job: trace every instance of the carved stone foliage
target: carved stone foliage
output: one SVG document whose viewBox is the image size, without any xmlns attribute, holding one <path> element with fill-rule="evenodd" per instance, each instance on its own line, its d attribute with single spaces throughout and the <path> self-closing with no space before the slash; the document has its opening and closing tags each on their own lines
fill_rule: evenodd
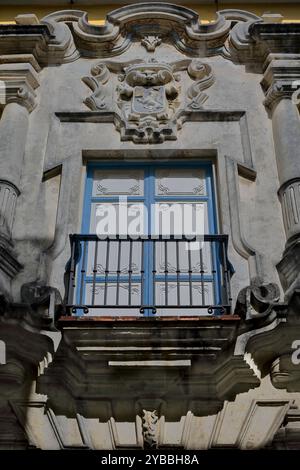
<svg viewBox="0 0 300 470">
<path fill-rule="evenodd" d="M 146 35 L 142 38 L 141 43 L 144 46 L 148 52 L 154 52 L 156 48 L 157 47 L 161 44 L 162 40 L 162 38 L 156 35 Z"/>
<path fill-rule="evenodd" d="M 201 109 L 208 97 L 203 91 L 214 83 L 213 73 L 209 65 L 198 60 L 181 60 L 171 63 L 162 62 L 153 58 L 148 61 L 136 60 L 130 65 L 109 61 L 100 63 L 93 67 L 89 77 L 83 77 L 83 81 L 92 89 L 93 94 L 85 99 L 85 103 L 91 110 L 105 113 L 110 122 L 111 113 L 114 118 L 114 122 L 121 135 L 121 140 L 131 140 L 137 143 L 160 143 L 166 140 L 177 140 L 177 132 L 185 119 L 186 114 Z M 181 78 L 183 73 L 187 76 L 191 84 L 184 90 L 181 86 Z"/>
<path fill-rule="evenodd" d="M 156 410 L 150 411 L 144 409 L 142 419 L 142 430 L 144 441 L 144 448 L 157 448 L 158 444 L 158 415 Z"/>
</svg>

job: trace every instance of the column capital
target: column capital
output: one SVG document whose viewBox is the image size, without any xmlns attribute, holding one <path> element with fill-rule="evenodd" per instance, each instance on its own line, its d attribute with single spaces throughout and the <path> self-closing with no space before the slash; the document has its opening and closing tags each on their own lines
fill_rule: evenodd
<svg viewBox="0 0 300 470">
<path fill-rule="evenodd" d="M 268 64 L 264 74 L 263 80 L 260 82 L 265 93 L 265 97 L 264 104 L 266 108 L 272 110 L 277 103 L 282 99 L 287 98 L 291 100 L 294 96 L 296 101 L 297 90 L 300 88 L 300 59 L 286 59 L 281 58 L 277 59 L 271 59 Z"/>
<path fill-rule="evenodd" d="M 1 95 L 1 104 L 4 105 L 11 103 L 17 103 L 26 108 L 30 112 L 36 107 L 36 95 L 35 90 L 39 85 L 38 74 L 30 63 L 8 63 L 0 65 L 0 82 L 2 86 L 0 91 Z"/>
</svg>

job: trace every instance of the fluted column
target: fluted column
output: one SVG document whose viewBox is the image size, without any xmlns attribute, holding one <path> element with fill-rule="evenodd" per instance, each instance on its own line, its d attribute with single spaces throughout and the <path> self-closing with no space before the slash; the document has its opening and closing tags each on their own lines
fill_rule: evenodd
<svg viewBox="0 0 300 470">
<path fill-rule="evenodd" d="M 280 181 L 279 196 L 282 205 L 283 217 L 287 239 L 287 246 L 297 237 L 300 237 L 300 121 L 298 109 L 290 98 L 284 97 L 274 106 L 272 121 L 275 147 L 279 180 Z"/>
<path fill-rule="evenodd" d="M 277 266 L 283 287 L 290 296 L 293 290 L 300 286 L 300 229 L 300 115 L 294 97 L 297 90 L 296 86 L 300 78 L 300 60 L 294 60 L 272 59 L 266 70 L 262 84 L 265 89 L 266 95 L 265 104 L 269 111 L 272 119 L 273 134 L 279 181 L 280 185 L 278 193 L 282 208 L 283 218 L 287 241 L 282 260 Z"/>
<path fill-rule="evenodd" d="M 0 278 L 0 290 L 7 291 L 7 282 L 4 277 L 11 279 L 18 271 L 20 267 L 13 253 L 11 235 L 17 199 L 20 193 L 20 183 L 23 166 L 23 162 L 28 130 L 29 119 L 29 115 L 35 106 L 35 94 L 34 89 L 38 87 L 37 73 L 30 64 L 17 63 L 15 64 L 4 64 L 0 65 L 0 74 L 1 86 L 4 90 L 3 108 L 0 121 L 0 271 L 2 271 Z"/>
<path fill-rule="evenodd" d="M 20 193 L 19 186 L 21 175 L 25 145 L 28 127 L 28 110 L 21 105 L 13 102 L 6 105 L 3 111 L 0 122 L 0 215 L 0 230 L 1 236 L 10 239 L 13 220 L 15 210 L 16 200 Z"/>
</svg>

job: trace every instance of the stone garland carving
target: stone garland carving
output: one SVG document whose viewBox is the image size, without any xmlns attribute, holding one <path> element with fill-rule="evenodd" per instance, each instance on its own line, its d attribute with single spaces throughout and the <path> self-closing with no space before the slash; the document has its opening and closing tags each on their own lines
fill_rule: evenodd
<svg viewBox="0 0 300 470">
<path fill-rule="evenodd" d="M 214 83 L 214 77 L 210 66 L 198 60 L 180 60 L 174 63 L 158 62 L 154 58 L 146 62 L 139 60 L 129 65 L 109 61 L 100 63 L 93 67 L 91 71 L 92 76 L 83 78 L 84 82 L 92 89 L 93 94 L 84 101 L 91 110 L 113 114 L 115 126 L 120 133 L 122 141 L 131 140 L 136 143 L 160 143 L 166 140 L 177 140 L 177 130 L 181 128 L 185 113 L 200 110 L 208 97 L 203 91 Z M 188 89 L 185 96 L 180 85 L 181 76 L 178 71 L 186 73 L 193 82 Z M 113 73 L 119 72 L 118 77 L 119 84 L 113 88 Z"/>
<path fill-rule="evenodd" d="M 142 430 L 144 442 L 144 448 L 157 448 L 158 444 L 158 415 L 156 410 L 150 411 L 143 409 L 142 422 Z"/>
</svg>

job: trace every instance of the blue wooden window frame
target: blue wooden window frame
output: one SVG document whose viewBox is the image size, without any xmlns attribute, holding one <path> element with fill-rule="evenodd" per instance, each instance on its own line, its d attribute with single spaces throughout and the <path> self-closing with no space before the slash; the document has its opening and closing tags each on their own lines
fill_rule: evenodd
<svg viewBox="0 0 300 470">
<path fill-rule="evenodd" d="M 210 162 L 189 162 L 185 161 L 161 162 L 123 162 L 119 161 L 115 163 L 104 162 L 95 162 L 87 164 L 87 174 L 85 186 L 83 211 L 82 220 L 82 234 L 89 234 L 90 227 L 92 203 L 107 202 L 119 202 L 119 196 L 106 197 L 104 198 L 92 196 L 93 183 L 95 170 L 107 169 L 116 170 L 122 168 L 126 169 L 130 168 L 144 170 L 144 196 L 127 196 L 127 202 L 143 202 L 148 208 L 157 201 L 183 201 L 206 202 L 207 206 L 209 234 L 217 234 L 217 218 L 212 163 Z M 159 168 L 168 168 L 201 169 L 205 171 L 206 191 L 206 196 L 155 196 L 155 170 Z M 151 252 L 151 248 L 145 250 L 144 266 L 149 268 L 145 270 L 145 281 L 144 304 L 147 305 L 151 304 L 153 296 L 151 279 L 153 257 Z M 217 254 L 215 252 L 216 272 L 217 281 L 215 287 L 214 296 L 217 304 L 221 302 L 220 285 L 220 272 Z M 155 281 L 164 281 L 164 274 L 155 274 Z M 142 276 L 136 275 L 132 275 L 132 282 L 140 282 Z M 85 276 L 85 284 L 92 283 L 93 278 L 90 276 Z M 212 282 L 213 278 L 211 275 L 205 275 L 203 279 L 208 282 Z M 181 281 L 188 280 L 188 274 L 180 274 Z M 113 282 L 117 280 L 116 276 L 108 276 L 108 282 Z M 169 282 L 176 281 L 176 276 L 168 275 Z M 193 282 L 201 281 L 201 275 L 193 277 Z M 118 281 L 125 282 L 129 278 L 120 276 Z M 96 277 L 96 283 L 104 282 L 100 277 Z M 79 292 L 77 291 L 76 296 L 79 305 Z M 145 312 L 146 316 L 151 316 L 151 312 Z M 148 209 L 148 216 L 151 217 L 151 211 Z M 80 271 L 82 268 L 82 258 L 80 264 Z M 79 315 L 83 313 L 78 311 Z M 150 227 L 150 219 L 148 222 Z"/>
</svg>

